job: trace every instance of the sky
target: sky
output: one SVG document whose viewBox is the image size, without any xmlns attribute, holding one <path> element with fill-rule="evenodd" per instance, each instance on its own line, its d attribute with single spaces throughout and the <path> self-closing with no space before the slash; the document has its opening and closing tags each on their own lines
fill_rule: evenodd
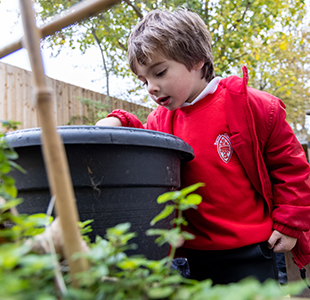
<svg viewBox="0 0 310 300">
<path fill-rule="evenodd" d="M 103 72 L 100 68 L 101 60 L 99 49 L 95 46 L 91 49 L 87 50 L 84 56 L 78 48 L 74 50 L 68 48 L 63 49 L 57 57 L 51 57 L 52 51 L 46 47 L 43 48 L 42 53 L 43 61 L 46 75 L 52 78 L 72 84 L 101 93 L 106 93 L 105 84 L 105 79 Z M 17 40 L 23 36 L 23 30 L 19 13 L 19 0 L 0 0 L 0 48 L 1 48 Z M 31 70 L 27 50 L 22 49 L 4 58 L 0 59 L 1 62 L 7 63 L 27 70 Z M 110 83 L 110 95 L 122 99 L 121 94 L 127 89 L 132 88 L 130 82 L 125 80 L 113 77 Z"/>
</svg>

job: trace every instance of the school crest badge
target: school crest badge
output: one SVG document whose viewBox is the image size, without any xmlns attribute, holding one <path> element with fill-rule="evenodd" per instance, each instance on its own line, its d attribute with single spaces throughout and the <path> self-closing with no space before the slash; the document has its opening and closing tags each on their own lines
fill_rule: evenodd
<svg viewBox="0 0 310 300">
<path fill-rule="evenodd" d="M 223 162 L 228 163 L 232 157 L 233 151 L 232 145 L 228 134 L 226 133 L 224 134 L 219 134 L 214 144 L 215 145 L 217 145 L 217 151 L 219 155 Z"/>
</svg>

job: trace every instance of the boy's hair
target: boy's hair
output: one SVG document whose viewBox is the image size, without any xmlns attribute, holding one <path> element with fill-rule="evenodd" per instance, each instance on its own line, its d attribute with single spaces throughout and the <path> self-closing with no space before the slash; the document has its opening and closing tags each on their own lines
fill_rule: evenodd
<svg viewBox="0 0 310 300">
<path fill-rule="evenodd" d="M 179 9 L 173 12 L 157 10 L 152 11 L 145 16 L 134 28 L 128 40 L 128 55 L 129 65 L 132 71 L 136 74 L 136 64 L 147 65 L 151 60 L 154 55 L 159 55 L 169 59 L 174 60 L 185 65 L 189 71 L 200 62 L 205 62 L 202 71 L 202 78 L 204 78 L 209 82 L 214 76 L 214 69 L 211 42 L 211 37 L 204 23 L 198 14 L 183 9 Z"/>
</svg>

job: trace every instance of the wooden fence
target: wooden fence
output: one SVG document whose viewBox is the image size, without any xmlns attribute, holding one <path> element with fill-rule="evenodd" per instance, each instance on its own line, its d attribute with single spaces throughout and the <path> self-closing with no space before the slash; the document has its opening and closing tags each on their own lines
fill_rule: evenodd
<svg viewBox="0 0 310 300">
<path fill-rule="evenodd" d="M 31 72 L 11 65 L 0 62 L 0 120 L 11 120 L 21 122 L 19 129 L 40 127 L 33 98 L 33 88 Z M 45 78 L 52 91 L 54 99 L 54 113 L 57 126 L 66 125 L 74 116 L 84 116 L 88 117 L 87 107 L 78 100 L 81 98 L 85 98 L 93 100 L 99 100 L 107 104 L 105 95 L 47 77 Z M 149 113 L 152 109 L 112 97 L 110 98 L 111 110 L 119 108 L 132 112 L 145 112 Z M 74 124 L 84 124 L 83 118 L 78 118 Z"/>
</svg>

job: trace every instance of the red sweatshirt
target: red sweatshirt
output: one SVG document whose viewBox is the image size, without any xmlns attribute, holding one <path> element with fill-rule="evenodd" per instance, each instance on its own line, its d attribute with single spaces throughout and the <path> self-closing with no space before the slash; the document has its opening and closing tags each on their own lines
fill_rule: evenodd
<svg viewBox="0 0 310 300">
<path fill-rule="evenodd" d="M 182 138 L 194 148 L 195 159 L 187 165 L 182 175 L 183 185 L 204 181 L 207 187 L 199 190 L 203 197 L 203 201 L 197 211 L 189 210 L 186 214 L 191 224 L 186 230 L 196 234 L 196 239 L 188 242 L 183 246 L 198 249 L 229 249 L 261 241 L 267 240 L 271 233 L 271 227 L 287 235 L 298 238 L 298 242 L 292 251 L 297 265 L 301 267 L 310 263 L 310 241 L 309 237 L 310 219 L 310 190 L 309 167 L 302 148 L 290 127 L 285 120 L 285 106 L 280 100 L 269 94 L 247 87 L 247 71 L 245 67 L 243 80 L 235 76 L 221 80 L 217 92 L 193 105 L 172 111 L 159 107 L 151 113 L 145 126 L 133 115 L 121 110 L 114 111 L 108 116 L 117 116 L 121 121 L 123 126 L 151 129 L 173 134 Z"/>
</svg>

